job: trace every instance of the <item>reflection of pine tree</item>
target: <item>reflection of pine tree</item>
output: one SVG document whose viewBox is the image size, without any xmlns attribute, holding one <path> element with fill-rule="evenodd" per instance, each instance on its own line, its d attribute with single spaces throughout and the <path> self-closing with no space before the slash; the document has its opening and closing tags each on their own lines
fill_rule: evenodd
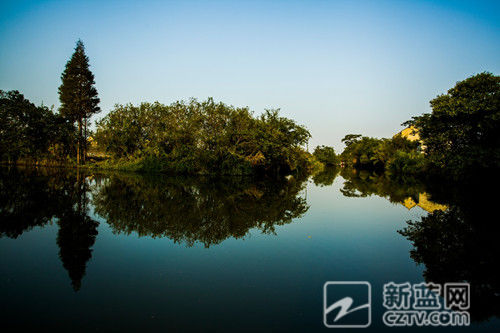
<svg viewBox="0 0 500 333">
<path fill-rule="evenodd" d="M 90 190 L 84 178 L 78 171 L 76 175 L 70 173 L 66 174 L 53 169 L 33 170 L 20 170 L 14 168 L 10 169 L 0 169 L 0 237 L 6 236 L 11 238 L 15 238 L 36 226 L 42 226 L 48 223 L 53 219 L 57 219 L 60 227 L 57 238 L 57 243 L 60 249 L 59 255 L 64 267 L 68 272 L 75 290 L 80 290 L 81 280 L 85 274 L 86 264 L 90 259 L 92 254 L 91 248 L 94 244 L 97 233 L 98 222 L 91 219 L 87 214 L 87 209 L 89 202 L 87 194 Z"/>
<path fill-rule="evenodd" d="M 80 288 L 82 279 L 85 274 L 86 266 L 92 255 L 91 247 L 93 246 L 97 235 L 98 222 L 93 220 L 87 216 L 75 212 L 64 216 L 59 221 L 60 227 L 57 238 L 57 243 L 60 249 L 59 255 L 64 267 L 67 271 L 72 282 L 73 289 L 77 292 Z"/>
<path fill-rule="evenodd" d="M 58 233 L 57 242 L 60 249 L 59 255 L 64 267 L 68 272 L 74 290 L 77 291 L 81 288 L 81 280 L 85 274 L 86 266 L 92 255 L 91 248 L 96 241 L 98 222 L 91 219 L 87 214 L 87 185 L 84 179 L 82 182 L 77 174 L 77 181 L 75 185 L 75 197 L 76 205 L 72 207 L 60 217 L 59 222 L 60 229 Z"/>
</svg>

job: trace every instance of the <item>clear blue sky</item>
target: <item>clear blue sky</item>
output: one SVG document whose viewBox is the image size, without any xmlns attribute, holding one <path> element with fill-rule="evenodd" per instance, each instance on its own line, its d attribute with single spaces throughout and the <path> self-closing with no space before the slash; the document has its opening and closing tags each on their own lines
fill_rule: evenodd
<svg viewBox="0 0 500 333">
<path fill-rule="evenodd" d="M 101 99 L 102 117 L 117 103 L 156 101 L 167 103 L 191 97 L 204 99 L 209 96 L 236 106 L 248 106 L 258 114 L 266 108 L 281 108 L 283 114 L 307 126 L 313 136 L 310 147 L 317 144 L 333 145 L 338 151 L 344 146 L 339 142 L 346 133 L 360 133 L 371 136 L 388 137 L 401 129 L 400 124 L 414 115 L 430 111 L 428 101 L 470 75 L 484 71 L 500 74 L 500 2 L 462 1 L 221 1 L 136 2 L 123 0 L 114 2 L 100 1 L 0 1 L 0 89 L 20 91 L 33 102 L 59 106 L 57 89 L 60 84 L 60 75 L 79 37 L 84 41 Z"/>
</svg>

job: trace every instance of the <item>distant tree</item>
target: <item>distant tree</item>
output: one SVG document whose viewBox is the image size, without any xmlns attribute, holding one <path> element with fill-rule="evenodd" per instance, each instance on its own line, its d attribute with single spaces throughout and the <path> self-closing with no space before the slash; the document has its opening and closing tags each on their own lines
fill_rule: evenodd
<svg viewBox="0 0 500 333">
<path fill-rule="evenodd" d="M 77 164 L 80 164 L 80 160 L 85 160 L 87 137 L 87 125 L 88 121 L 92 115 L 100 111 L 98 105 L 100 101 L 95 86 L 94 75 L 89 69 L 89 60 L 85 53 L 83 42 L 78 40 L 75 50 L 71 58 L 67 63 L 64 71 L 61 76 L 62 83 L 59 89 L 59 95 L 61 103 L 60 111 L 62 115 L 74 123 L 77 122 Z"/>
<path fill-rule="evenodd" d="M 420 152 L 420 143 L 417 141 L 411 141 L 399 135 L 397 135 L 390 139 L 384 138 L 381 139 L 351 134 L 344 136 L 343 142 L 347 145 L 340 156 L 342 160 L 346 165 L 362 169 L 373 169 L 390 171 L 393 176 L 405 174 L 414 174 L 423 171 L 424 161 L 423 155 Z"/>
<path fill-rule="evenodd" d="M 429 162 L 437 168 L 445 170 L 451 175 L 459 177 L 471 171 L 482 169 L 497 169 L 500 165 L 500 76 L 496 76 L 490 73 L 481 73 L 458 83 L 445 94 L 437 97 L 431 101 L 432 112 L 414 118 L 405 124 L 413 125 L 417 128 L 425 146 L 425 155 Z"/>
<path fill-rule="evenodd" d="M 359 134 L 348 134 L 341 140 L 346 146 L 347 147 L 356 142 L 363 136 Z"/>
<path fill-rule="evenodd" d="M 323 146 L 317 146 L 314 151 L 313 154 L 319 161 L 328 166 L 330 166 L 337 165 L 338 161 L 337 157 L 335 153 L 334 148 L 327 146 L 321 145 Z"/>
<path fill-rule="evenodd" d="M 359 167 L 364 167 L 371 168 L 379 161 L 374 157 L 378 154 L 378 149 L 383 142 L 383 139 L 372 138 L 354 134 L 347 134 L 342 141 L 347 145 L 341 155 L 342 161 L 348 165 Z M 381 164 L 382 168 L 383 164 Z"/>
</svg>

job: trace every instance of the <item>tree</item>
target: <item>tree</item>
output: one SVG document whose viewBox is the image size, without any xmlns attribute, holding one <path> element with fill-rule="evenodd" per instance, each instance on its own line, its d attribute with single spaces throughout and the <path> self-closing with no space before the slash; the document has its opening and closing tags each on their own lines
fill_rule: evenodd
<svg viewBox="0 0 500 333">
<path fill-rule="evenodd" d="M 313 154 L 318 160 L 328 166 L 332 166 L 337 164 L 338 162 L 337 157 L 335 153 L 334 148 L 327 146 L 321 145 L 323 146 L 317 146 L 314 151 Z"/>
<path fill-rule="evenodd" d="M 425 146 L 425 155 L 429 162 L 438 169 L 444 170 L 449 174 L 457 178 L 475 171 L 483 169 L 497 169 L 500 165 L 500 76 L 496 76 L 490 73 L 481 73 L 458 83 L 445 94 L 439 96 L 431 101 L 432 113 L 423 114 L 406 123 L 413 125 L 417 128 Z"/>
<path fill-rule="evenodd" d="M 357 134 L 347 134 L 341 141 L 348 147 L 354 143 L 356 143 L 362 136 L 363 135 Z"/>
<path fill-rule="evenodd" d="M 42 158 L 51 157 L 61 157 L 65 155 L 57 152 L 57 150 L 65 149 L 71 139 L 72 124 L 67 123 L 61 116 L 52 112 L 53 111 L 45 106 L 36 106 L 17 91 L 13 91 L 5 92 L 0 90 L 0 122 L 3 126 L 0 130 L 0 160 L 5 160 L 14 163 L 20 159 L 36 161 Z"/>
<path fill-rule="evenodd" d="M 89 69 L 89 60 L 85 53 L 83 42 L 78 40 L 75 50 L 71 58 L 67 63 L 64 71 L 61 76 L 62 83 L 59 89 L 59 93 L 61 104 L 60 113 L 74 123 L 76 122 L 78 126 L 77 133 L 77 164 L 80 164 L 80 159 L 85 163 L 87 136 L 87 125 L 88 121 L 92 115 L 100 111 L 98 93 L 94 86 L 95 82 L 93 73 Z"/>
</svg>

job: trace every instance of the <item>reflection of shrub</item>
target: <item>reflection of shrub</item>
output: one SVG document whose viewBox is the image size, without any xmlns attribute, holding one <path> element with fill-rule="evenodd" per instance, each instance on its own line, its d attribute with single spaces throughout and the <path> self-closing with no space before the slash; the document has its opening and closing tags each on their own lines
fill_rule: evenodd
<svg viewBox="0 0 500 333">
<path fill-rule="evenodd" d="M 401 151 L 397 151 L 394 155 L 388 162 L 386 165 L 386 171 L 393 175 L 416 174 L 420 173 L 424 170 L 425 166 L 425 160 L 423 154 L 413 151 L 409 152 Z"/>
<path fill-rule="evenodd" d="M 326 167 L 320 172 L 313 175 L 313 181 L 315 185 L 320 186 L 328 186 L 332 185 L 339 171 L 339 169 L 335 167 Z"/>
<path fill-rule="evenodd" d="M 96 212 L 107 220 L 115 232 L 128 234 L 134 232 L 141 236 L 160 237 L 167 237 L 175 241 L 190 246 L 197 242 L 201 243 L 207 247 L 217 244 L 230 237 L 238 238 L 245 237 L 251 228 L 256 228 L 265 233 L 273 233 L 276 226 L 290 223 L 308 210 L 307 203 L 300 193 L 305 184 L 303 179 L 292 177 L 288 180 L 284 179 L 269 181 L 256 181 L 249 177 L 227 177 L 219 179 L 200 177 L 153 177 L 133 175 L 117 175 L 111 177 L 95 190 L 93 200 Z"/>
<path fill-rule="evenodd" d="M 387 198 L 390 202 L 399 203 L 403 201 L 409 197 L 417 199 L 420 193 L 424 193 L 426 189 L 423 183 L 419 181 L 418 177 L 414 177 L 410 176 L 397 179 L 390 177 L 387 173 L 383 174 L 372 173 L 365 170 L 359 170 L 347 168 L 341 169 L 341 175 L 345 180 L 343 188 L 339 189 L 344 196 L 353 197 L 365 197 L 375 195 Z"/>
</svg>

